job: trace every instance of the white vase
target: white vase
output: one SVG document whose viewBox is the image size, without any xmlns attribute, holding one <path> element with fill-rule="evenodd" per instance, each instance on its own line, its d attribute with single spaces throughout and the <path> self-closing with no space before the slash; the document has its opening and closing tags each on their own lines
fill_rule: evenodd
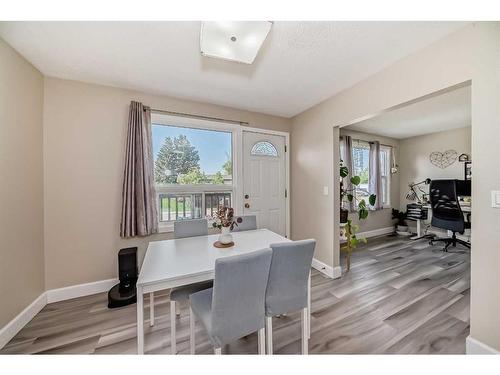
<svg viewBox="0 0 500 375">
<path fill-rule="evenodd" d="M 222 227 L 221 230 L 221 232 L 219 236 L 219 242 L 223 244 L 228 244 L 232 242 L 233 240 L 232 235 L 230 229 L 230 227 Z"/>
</svg>

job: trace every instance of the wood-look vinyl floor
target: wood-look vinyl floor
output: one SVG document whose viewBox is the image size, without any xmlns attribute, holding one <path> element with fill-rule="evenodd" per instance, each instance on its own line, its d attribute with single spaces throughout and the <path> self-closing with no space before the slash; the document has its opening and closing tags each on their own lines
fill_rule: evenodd
<svg viewBox="0 0 500 375">
<path fill-rule="evenodd" d="M 388 236 L 371 239 L 353 254 L 351 271 L 338 280 L 331 280 L 314 270 L 312 276 L 312 331 L 309 347 L 310 354 L 328 353 L 357 354 L 379 353 L 430 354 L 461 354 L 465 352 L 465 339 L 469 332 L 470 250 L 462 248 L 452 249 L 447 253 L 441 252 L 441 246 L 430 246 L 427 240 L 412 241 L 395 237 Z M 107 309 L 107 294 L 100 294 L 49 304 L 12 339 L 0 352 L 4 354 L 26 353 L 51 354 L 136 354 L 136 305 L 111 310 Z M 155 297 L 156 324 L 152 327 L 145 321 L 145 351 L 149 354 L 170 354 L 170 330 L 168 290 Z M 300 313 L 293 313 L 273 320 L 275 353 L 290 354 L 300 353 Z M 180 355 L 189 353 L 189 321 L 188 306 L 182 306 L 182 315 L 177 320 L 177 347 Z M 257 337 L 253 334 L 224 348 L 222 353 L 257 354 Z M 211 354 L 212 349 L 201 325 L 197 324 L 196 353 Z M 145 300 L 145 317 L 149 317 L 149 300 Z"/>
</svg>

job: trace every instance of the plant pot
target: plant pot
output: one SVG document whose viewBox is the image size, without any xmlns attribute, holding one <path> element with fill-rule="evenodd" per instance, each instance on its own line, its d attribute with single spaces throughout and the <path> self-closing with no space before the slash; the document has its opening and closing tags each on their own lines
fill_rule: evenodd
<svg viewBox="0 0 500 375">
<path fill-rule="evenodd" d="M 222 227 L 221 230 L 221 232 L 219 236 L 219 242 L 223 244 L 228 244 L 232 242 L 233 240 L 232 233 L 231 235 L 230 227 Z"/>
<path fill-rule="evenodd" d="M 346 209 L 341 208 L 340 211 L 340 223 L 346 223 L 348 221 L 348 217 L 349 211 Z"/>
<path fill-rule="evenodd" d="M 397 231 L 400 232 L 407 232 L 408 230 L 408 226 L 406 225 L 397 225 Z"/>
</svg>

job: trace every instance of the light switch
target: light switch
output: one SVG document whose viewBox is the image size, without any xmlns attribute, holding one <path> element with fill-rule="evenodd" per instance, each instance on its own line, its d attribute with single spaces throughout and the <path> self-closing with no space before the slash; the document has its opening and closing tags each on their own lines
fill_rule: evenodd
<svg viewBox="0 0 500 375">
<path fill-rule="evenodd" d="M 491 191 L 491 195 L 492 205 L 493 208 L 500 208 L 500 191 Z"/>
<path fill-rule="evenodd" d="M 324 186 L 323 189 L 323 195 L 328 196 L 329 192 L 328 186 Z"/>
</svg>

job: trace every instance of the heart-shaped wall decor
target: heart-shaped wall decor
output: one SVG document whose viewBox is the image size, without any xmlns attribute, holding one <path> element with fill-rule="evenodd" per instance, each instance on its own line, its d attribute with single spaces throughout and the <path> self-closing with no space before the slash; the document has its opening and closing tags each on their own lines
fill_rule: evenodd
<svg viewBox="0 0 500 375">
<path fill-rule="evenodd" d="M 436 151 L 431 153 L 429 157 L 431 163 L 436 166 L 442 169 L 444 169 L 448 167 L 454 163 L 457 159 L 458 156 L 457 151 L 453 150 L 448 150 L 443 152 L 440 152 Z"/>
</svg>

